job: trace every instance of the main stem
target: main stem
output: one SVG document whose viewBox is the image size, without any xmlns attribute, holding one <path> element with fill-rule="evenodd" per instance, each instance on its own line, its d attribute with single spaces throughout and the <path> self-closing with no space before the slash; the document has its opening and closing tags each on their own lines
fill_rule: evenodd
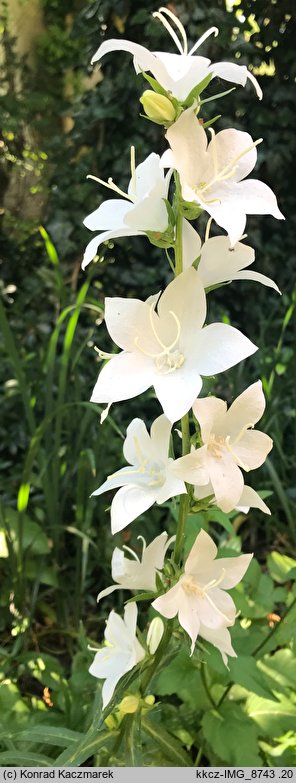
<svg viewBox="0 0 296 783">
<path fill-rule="evenodd" d="M 182 240 L 183 218 L 178 208 L 180 199 L 180 183 L 178 175 L 175 175 L 176 191 L 176 211 L 177 209 L 176 220 L 175 247 L 175 277 L 183 272 L 183 255 Z M 180 498 L 179 514 L 174 552 L 174 560 L 176 564 L 180 563 L 183 548 L 185 527 L 189 506 L 189 494 L 182 494 Z M 189 417 L 187 413 L 181 420 L 182 442 L 182 457 L 190 452 Z"/>
</svg>

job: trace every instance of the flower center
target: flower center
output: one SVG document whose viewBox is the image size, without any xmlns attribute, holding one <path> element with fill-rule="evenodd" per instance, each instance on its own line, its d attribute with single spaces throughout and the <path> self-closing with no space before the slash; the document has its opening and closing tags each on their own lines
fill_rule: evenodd
<svg viewBox="0 0 296 783">
<path fill-rule="evenodd" d="M 237 464 L 243 469 L 248 472 L 250 469 L 246 462 L 245 464 L 236 453 L 234 449 L 234 446 L 239 443 L 246 431 L 254 426 L 252 423 L 248 423 L 242 427 L 235 439 L 231 442 L 231 436 L 218 436 L 211 432 L 207 447 L 211 455 L 217 459 L 221 459 L 223 455 L 223 451 L 226 450 L 231 454 Z"/>
<path fill-rule="evenodd" d="M 222 457 L 223 449 L 224 447 L 225 449 L 225 440 L 224 438 L 220 436 L 216 436 L 212 433 L 211 432 L 210 439 L 208 445 L 208 449 L 213 456 L 218 459 Z"/>
<path fill-rule="evenodd" d="M 237 168 L 237 164 L 241 158 L 262 142 L 261 138 L 251 144 L 250 146 L 234 157 L 219 171 L 219 167 L 217 151 L 215 131 L 211 128 L 209 128 L 211 135 L 211 144 L 210 151 L 212 158 L 214 173 L 213 177 L 208 182 L 202 181 L 198 183 L 194 190 L 199 199 L 203 201 L 203 194 L 207 192 L 209 196 L 213 185 L 221 183 L 227 180 L 232 179 Z M 219 202 L 219 199 L 214 199 L 210 200 L 206 200 L 205 203 L 212 203 Z"/>
<path fill-rule="evenodd" d="M 194 596 L 202 599 L 206 599 L 215 610 L 228 624 L 232 624 L 233 620 L 222 612 L 216 605 L 212 599 L 208 594 L 210 590 L 217 586 L 223 581 L 225 574 L 225 570 L 223 567 L 221 573 L 218 578 L 212 580 L 202 587 L 196 580 L 194 576 L 190 575 L 185 575 L 182 580 L 182 587 L 186 595 L 190 596 Z"/>
<path fill-rule="evenodd" d="M 137 336 L 134 341 L 138 349 L 146 356 L 153 359 L 158 372 L 163 375 L 170 374 L 181 367 L 186 359 L 176 346 L 178 344 L 181 332 L 181 324 L 176 314 L 170 310 L 169 313 L 175 321 L 176 327 L 176 336 L 168 346 L 163 342 L 158 334 L 153 319 L 154 305 L 153 303 L 149 309 L 149 319 L 153 335 L 161 349 L 158 353 L 149 352 L 140 346 L 138 340 Z"/>
</svg>

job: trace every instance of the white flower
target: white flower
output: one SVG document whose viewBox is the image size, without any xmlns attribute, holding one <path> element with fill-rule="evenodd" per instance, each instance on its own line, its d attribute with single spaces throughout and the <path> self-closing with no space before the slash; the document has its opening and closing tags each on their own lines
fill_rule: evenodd
<svg viewBox="0 0 296 783">
<path fill-rule="evenodd" d="M 130 466 L 119 470 L 107 479 L 100 488 L 95 491 L 92 495 L 99 495 L 113 488 L 121 487 L 114 497 L 111 506 L 111 529 L 113 534 L 123 529 L 156 502 L 161 504 L 173 496 L 186 493 L 186 488 L 184 482 L 178 479 L 170 470 L 174 460 L 168 456 L 171 430 L 171 424 L 165 416 L 161 414 L 152 424 L 150 437 L 143 421 L 137 418 L 132 421 L 128 427 L 123 449 L 124 455 Z M 161 561 L 160 551 L 163 545 L 158 542 L 160 549 L 153 547 L 147 555 L 147 565 L 150 561 L 150 555 L 155 556 L 157 563 Z"/>
<path fill-rule="evenodd" d="M 212 129 L 212 138 L 209 144 L 206 133 L 196 116 L 194 107 L 189 107 L 167 131 L 166 136 L 171 148 L 162 155 L 162 165 L 174 168 L 179 172 L 183 198 L 187 201 L 197 203 L 213 217 L 218 224 L 228 232 L 231 246 L 235 245 L 244 233 L 247 214 L 270 214 L 279 220 L 284 218 L 278 208 L 276 197 L 270 188 L 258 180 L 251 179 L 242 181 L 252 170 L 256 163 L 257 155 L 255 147 L 261 140 L 254 142 L 248 133 L 232 129 L 222 130 L 216 135 Z"/>
<path fill-rule="evenodd" d="M 164 532 L 158 536 L 147 546 L 145 540 L 142 536 L 138 536 L 138 539 L 142 539 L 143 544 L 142 559 L 140 560 L 135 552 L 125 545 L 124 549 L 132 554 L 133 559 L 127 558 L 122 550 L 116 547 L 113 552 L 111 565 L 112 579 L 119 584 L 113 585 L 101 591 L 98 596 L 97 601 L 108 595 L 115 590 L 122 589 L 156 591 L 156 573 L 162 569 L 166 552 L 171 543 L 175 540 L 175 536 L 169 539 L 167 533 Z"/>
<path fill-rule="evenodd" d="M 184 573 L 176 584 L 167 592 L 153 601 L 152 606 L 166 618 L 172 618 L 178 614 L 178 619 L 181 625 L 191 638 L 191 655 L 193 651 L 198 634 L 208 640 L 220 650 L 224 663 L 227 663 L 227 655 L 236 655 L 232 647 L 229 633 L 226 628 L 235 622 L 236 610 L 233 599 L 224 591 L 235 586 L 242 578 L 246 571 L 252 556 L 247 554 L 232 558 L 223 558 L 216 560 L 217 548 L 210 536 L 202 529 L 197 537 L 184 566 Z"/>
<path fill-rule="evenodd" d="M 260 467 L 263 463 L 272 447 L 272 439 L 263 432 L 251 430 L 262 416 L 265 408 L 265 403 L 261 381 L 257 381 L 245 390 L 232 404 L 228 410 L 226 402 L 213 396 L 196 400 L 192 407 L 195 415 L 200 425 L 201 435 L 203 446 L 174 462 L 174 472 L 178 477 L 195 485 L 205 485 L 210 482 L 213 488 L 217 505 L 223 511 L 227 513 L 240 505 L 246 505 L 241 500 L 244 484 L 244 479 L 240 468 L 246 471 Z M 207 474 L 207 481 L 203 480 Z"/>
<path fill-rule="evenodd" d="M 246 245 L 238 241 L 232 249 L 228 236 L 218 236 L 207 239 L 200 250 L 201 241 L 199 236 L 191 226 L 192 230 L 189 237 L 189 233 L 186 228 L 186 240 L 183 244 L 184 251 L 183 258 L 183 267 L 187 268 L 200 256 L 198 267 L 198 273 L 205 289 L 226 282 L 234 280 L 253 280 L 280 292 L 274 281 L 268 277 L 260 273 L 246 269 L 255 261 L 255 253 L 252 247 Z"/>
<path fill-rule="evenodd" d="M 95 177 L 90 177 L 124 197 L 120 199 L 112 199 L 105 201 L 92 213 L 84 221 L 84 225 L 92 231 L 103 231 L 91 240 L 85 250 L 82 268 L 86 267 L 97 253 L 98 246 L 108 240 L 124 236 L 144 235 L 148 231 L 157 231 L 163 233 L 168 227 L 168 215 L 164 201 L 167 197 L 170 177 L 170 171 L 165 177 L 159 164 L 160 160 L 159 155 L 152 153 L 140 164 L 135 168 L 134 150 L 132 146 L 131 151 L 131 170 L 132 176 L 126 194 L 117 187 L 110 178 L 107 183 Z"/>
<path fill-rule="evenodd" d="M 257 508 L 267 514 L 271 514 L 270 510 L 256 491 L 248 485 L 244 485 L 241 495 L 235 507 L 235 509 L 244 513 L 247 514 L 251 508 Z M 194 496 L 198 501 L 213 495 L 214 496 L 210 504 L 214 504 L 220 507 L 215 496 L 212 484 L 209 482 L 207 485 L 194 487 Z"/>
<path fill-rule="evenodd" d="M 174 54 L 162 52 L 151 52 L 141 45 L 130 41 L 111 39 L 102 43 L 92 59 L 92 63 L 99 61 L 107 54 L 114 51 L 126 51 L 134 56 L 134 66 L 137 73 L 150 71 L 162 87 L 180 102 L 184 102 L 192 89 L 207 77 L 218 77 L 230 82 L 237 84 L 245 85 L 248 78 L 252 82 L 259 98 L 262 99 L 262 92 L 258 83 L 254 76 L 248 71 L 248 67 L 226 62 L 211 64 L 210 59 L 200 56 L 194 56 L 195 52 L 204 41 L 212 34 L 218 35 L 218 28 L 212 27 L 202 35 L 189 52 L 185 29 L 177 17 L 167 8 L 162 7 L 152 15 L 159 19 L 169 32 L 179 50 L 179 54 Z M 170 23 L 169 19 L 173 22 L 179 32 L 179 38 Z"/>
<path fill-rule="evenodd" d="M 91 398 L 93 402 L 110 403 L 135 397 L 153 385 L 157 396 L 168 419 L 172 422 L 179 420 L 191 407 L 202 386 L 202 375 L 209 376 L 222 372 L 254 353 L 257 347 L 236 329 L 223 323 L 215 323 L 202 328 L 206 317 L 206 299 L 204 289 L 195 268 L 189 268 L 170 283 L 157 302 L 158 296 L 152 297 L 146 302 L 134 299 L 106 298 L 105 317 L 107 328 L 112 338 L 123 350 L 112 358 L 102 369 Z"/>
<path fill-rule="evenodd" d="M 132 669 L 137 663 L 143 659 L 145 655 L 145 651 L 136 638 L 137 608 L 135 603 L 126 605 L 123 619 L 115 612 L 111 611 L 106 624 L 105 634 L 106 646 L 97 651 L 94 660 L 89 669 L 90 674 L 100 679 L 105 679 L 102 690 L 103 706 L 103 710 L 107 706 L 113 695 L 116 685 L 123 675 Z"/>
</svg>

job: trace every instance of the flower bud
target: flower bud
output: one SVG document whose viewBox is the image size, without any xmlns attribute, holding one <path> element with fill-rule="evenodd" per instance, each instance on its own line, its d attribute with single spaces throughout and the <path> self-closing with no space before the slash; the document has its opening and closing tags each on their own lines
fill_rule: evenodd
<svg viewBox="0 0 296 783">
<path fill-rule="evenodd" d="M 120 704 L 118 708 L 121 713 L 126 714 L 131 714 L 136 712 L 138 708 L 140 702 L 140 698 L 137 696 L 133 695 L 129 695 L 129 696 L 124 697 Z"/>
<path fill-rule="evenodd" d="M 108 715 L 104 721 L 105 725 L 111 730 L 117 729 L 118 727 L 118 723 L 114 715 L 110 714 L 111 715 Z"/>
<path fill-rule="evenodd" d="M 156 651 L 158 647 L 164 632 L 164 623 L 160 617 L 155 617 L 152 621 L 148 630 L 147 639 L 147 643 L 149 651 L 152 656 Z"/>
<path fill-rule="evenodd" d="M 146 90 L 141 97 L 140 100 L 147 115 L 151 120 L 165 125 L 169 123 L 173 123 L 176 117 L 176 110 L 172 102 L 166 96 L 156 93 L 152 90 Z"/>
<path fill-rule="evenodd" d="M 154 695 L 150 694 L 145 697 L 144 702 L 149 706 L 153 706 L 155 702 L 155 699 Z"/>
</svg>

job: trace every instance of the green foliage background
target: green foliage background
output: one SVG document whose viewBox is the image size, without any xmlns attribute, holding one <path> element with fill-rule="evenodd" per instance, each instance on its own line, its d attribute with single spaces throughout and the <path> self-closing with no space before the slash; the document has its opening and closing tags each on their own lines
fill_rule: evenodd
<svg viewBox="0 0 296 783">
<path fill-rule="evenodd" d="M 295 433 L 295 184 L 295 62 L 293 51 L 296 29 L 292 0 L 242 0 L 226 6 L 224 0 L 184 0 L 173 5 L 194 42 L 211 25 L 219 26 L 220 36 L 209 39 L 202 52 L 214 60 L 232 59 L 258 69 L 265 99 L 259 104 L 251 87 L 238 88 L 221 102 L 210 104 L 211 117 L 222 111 L 219 127 L 237 127 L 265 140 L 258 150 L 257 175 L 275 189 L 286 223 L 263 217 L 248 219 L 248 236 L 256 250 L 257 268 L 277 281 L 283 297 L 252 283 L 234 284 L 212 294 L 209 317 L 237 324 L 261 348 L 247 363 L 216 379 L 216 392 L 230 399 L 261 376 L 268 405 L 262 428 L 274 438 L 274 450 L 265 467 L 252 477 L 254 488 L 270 493 L 271 519 L 254 512 L 246 517 L 211 513 L 211 530 L 225 552 L 254 551 L 257 557 L 235 599 L 243 619 L 233 631 L 234 648 L 242 655 L 225 670 L 213 648 L 200 647 L 192 660 L 176 643 L 171 660 L 153 683 L 152 691 L 163 703 L 143 716 L 144 741 L 140 750 L 134 723 L 126 727 L 126 756 L 118 743 L 123 717 L 117 712 L 99 732 L 100 688 L 88 673 L 90 639 L 101 639 L 109 602 L 96 606 L 96 594 L 110 581 L 109 564 L 114 542 L 110 537 L 106 498 L 90 500 L 89 495 L 121 461 L 121 444 L 127 424 L 139 411 L 139 400 L 116 406 L 109 420 L 101 428 L 98 407 L 88 402 L 98 369 L 94 347 L 111 348 L 102 326 L 104 295 L 148 296 L 171 278 L 160 251 L 143 238 L 126 239 L 105 247 L 99 262 L 82 274 L 80 264 L 88 233 L 81 221 L 106 195 L 85 177 L 90 172 L 105 180 L 111 175 L 124 188 L 128 179 L 130 145 L 135 144 L 138 162 L 152 150 L 161 152 L 165 146 L 158 127 L 139 119 L 142 82 L 134 73 L 129 55 L 115 54 L 105 59 L 102 81 L 89 90 L 90 59 L 103 37 L 127 37 L 156 50 L 171 47 L 164 29 L 150 17 L 146 2 L 109 1 L 41 0 L 45 31 L 38 38 L 32 65 L 17 56 L 17 44 L 9 30 L 9 6 L 3 5 L 1 20 L 4 67 L 0 86 L 2 107 L 0 180 L 2 185 L 1 290 L 0 316 L 4 356 L 2 368 L 0 461 L 4 477 L 0 521 L 1 588 L 1 764 L 44 765 L 55 763 L 132 764 L 136 748 L 138 762 L 152 765 L 185 764 L 296 764 L 295 595 Z M 173 507 L 156 508 L 117 539 L 115 544 L 134 543 L 139 530 L 149 540 L 163 528 L 174 534 Z M 150 392 L 143 403 L 148 424 L 160 409 Z M 188 519 L 188 545 L 205 520 L 200 513 Z M 20 188 L 15 198 L 6 199 L 14 176 Z M 269 615 L 281 616 L 289 610 L 282 624 Z M 31 217 L 23 203 L 32 204 Z"/>
</svg>

